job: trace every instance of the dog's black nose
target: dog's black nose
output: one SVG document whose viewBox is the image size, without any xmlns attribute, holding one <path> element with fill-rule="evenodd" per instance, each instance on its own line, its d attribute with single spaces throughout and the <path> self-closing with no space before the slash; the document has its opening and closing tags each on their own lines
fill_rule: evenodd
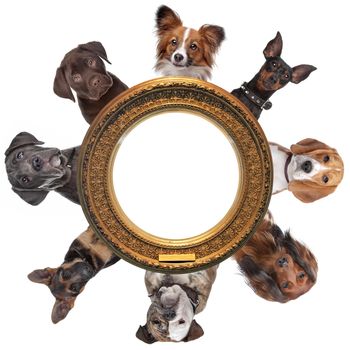
<svg viewBox="0 0 350 350">
<path fill-rule="evenodd" d="M 101 79 L 98 77 L 94 77 L 91 82 L 92 86 L 94 87 L 98 87 L 101 83 Z"/>
<path fill-rule="evenodd" d="M 175 318 L 176 316 L 176 314 L 174 310 L 169 309 L 165 310 L 163 317 L 164 315 L 165 319 L 169 321 Z"/>
<path fill-rule="evenodd" d="M 305 161 L 301 166 L 302 170 L 306 173 L 310 173 L 312 170 L 312 162 L 308 160 L 309 161 Z"/>
<path fill-rule="evenodd" d="M 174 56 L 174 60 L 179 63 L 180 62 L 184 59 L 184 56 L 182 54 L 178 53 L 177 52 Z"/>
<path fill-rule="evenodd" d="M 278 264 L 281 268 L 282 267 L 288 266 L 288 262 L 286 258 L 284 257 L 283 257 L 278 260 Z"/>
<path fill-rule="evenodd" d="M 43 165 L 43 163 L 42 159 L 36 156 L 32 160 L 32 165 L 34 169 L 34 170 L 39 171 L 40 171 Z"/>
</svg>

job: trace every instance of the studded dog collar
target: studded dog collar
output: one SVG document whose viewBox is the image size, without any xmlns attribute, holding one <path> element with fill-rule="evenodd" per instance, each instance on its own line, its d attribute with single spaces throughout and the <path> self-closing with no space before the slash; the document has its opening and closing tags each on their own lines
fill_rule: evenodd
<svg viewBox="0 0 350 350">
<path fill-rule="evenodd" d="M 248 99 L 260 108 L 263 109 L 267 110 L 271 108 L 272 107 L 272 103 L 268 100 L 265 100 L 258 96 L 248 89 L 247 84 L 245 81 L 240 87 L 243 92 Z"/>
</svg>

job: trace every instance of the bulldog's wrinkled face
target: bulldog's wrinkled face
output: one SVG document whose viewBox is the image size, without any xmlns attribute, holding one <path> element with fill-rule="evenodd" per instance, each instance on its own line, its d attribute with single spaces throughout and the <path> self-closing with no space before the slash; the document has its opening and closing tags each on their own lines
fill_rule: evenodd
<svg viewBox="0 0 350 350">
<path fill-rule="evenodd" d="M 10 153 L 6 160 L 6 168 L 9 180 L 12 185 L 18 188 L 29 189 L 35 189 L 52 190 L 62 186 L 70 174 L 70 169 L 66 167 L 67 159 L 58 148 L 44 148 L 44 147 L 28 145 L 29 146 L 19 147 Z"/>
<path fill-rule="evenodd" d="M 148 311 L 147 318 L 147 326 L 150 332 L 157 341 L 173 341 L 178 342 L 183 340 L 188 335 L 194 316 L 194 311 L 191 302 L 186 293 L 179 285 L 175 285 L 168 287 L 161 287 L 156 295 L 152 296 L 152 303 Z"/>
</svg>

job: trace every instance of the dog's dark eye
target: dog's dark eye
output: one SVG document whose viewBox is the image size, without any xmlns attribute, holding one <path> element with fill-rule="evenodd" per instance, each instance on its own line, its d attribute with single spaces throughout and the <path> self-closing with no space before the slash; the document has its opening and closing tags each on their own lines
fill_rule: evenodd
<svg viewBox="0 0 350 350">
<path fill-rule="evenodd" d="M 152 324 L 157 325 L 161 324 L 159 323 L 161 322 L 157 319 L 153 320 L 152 319 Z"/>
<path fill-rule="evenodd" d="M 178 323 L 180 324 L 184 324 L 185 322 L 185 320 L 181 319 L 181 321 L 180 319 Z"/>
<path fill-rule="evenodd" d="M 22 152 L 18 152 L 16 155 L 16 159 L 22 159 L 24 156 L 24 152 L 20 151 Z"/>
<path fill-rule="evenodd" d="M 79 74 L 73 74 L 72 77 L 73 81 L 76 83 L 80 82 L 81 80 L 81 75 Z"/>
<path fill-rule="evenodd" d="M 304 279 L 305 275 L 304 271 L 303 273 L 302 271 L 300 274 L 299 272 L 298 279 L 302 279 L 300 280 Z"/>
<path fill-rule="evenodd" d="M 271 63 L 274 68 L 277 67 L 277 63 L 274 61 Z"/>
<path fill-rule="evenodd" d="M 29 183 L 30 181 L 29 177 L 25 176 L 24 175 L 21 179 L 21 182 L 24 183 Z"/>
<path fill-rule="evenodd" d="M 285 79 L 289 79 L 290 78 L 289 74 L 286 74 L 284 75 Z"/>
<path fill-rule="evenodd" d="M 284 282 L 281 284 L 281 288 L 283 289 L 287 289 L 289 286 L 289 282 Z"/>
<path fill-rule="evenodd" d="M 67 280 L 71 278 L 71 274 L 70 272 L 65 270 L 61 270 L 60 276 L 61 274 L 62 279 Z"/>
<path fill-rule="evenodd" d="M 323 160 L 325 163 L 329 161 L 330 159 L 331 158 L 327 155 L 325 156 L 324 156 Z"/>
<path fill-rule="evenodd" d="M 190 46 L 191 50 L 195 51 L 195 49 L 196 51 L 198 47 L 197 46 L 195 43 L 192 43 Z"/>
<path fill-rule="evenodd" d="M 328 175 L 327 177 L 326 175 L 322 177 L 322 181 L 325 183 L 328 183 L 329 180 Z"/>
<path fill-rule="evenodd" d="M 74 283 L 76 284 L 72 284 L 70 287 L 70 290 L 74 293 L 79 293 L 81 288 L 80 284 Z"/>
<path fill-rule="evenodd" d="M 172 39 L 171 42 L 172 46 L 176 46 L 177 44 L 177 40 L 176 39 Z"/>
<path fill-rule="evenodd" d="M 93 67 L 95 65 L 96 61 L 94 59 L 90 58 L 91 59 L 88 59 L 87 63 L 89 67 Z"/>
</svg>

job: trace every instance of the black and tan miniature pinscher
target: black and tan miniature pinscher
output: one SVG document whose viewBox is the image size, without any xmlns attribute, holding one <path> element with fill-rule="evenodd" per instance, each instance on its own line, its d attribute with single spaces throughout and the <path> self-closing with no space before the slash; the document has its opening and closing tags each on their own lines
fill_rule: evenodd
<svg viewBox="0 0 350 350">
<path fill-rule="evenodd" d="M 47 285 L 56 299 L 52 312 L 51 319 L 54 324 L 64 319 L 73 307 L 76 298 L 83 290 L 88 281 L 97 274 L 101 270 L 114 264 L 120 260 L 112 251 L 93 231 L 90 227 L 85 231 L 72 242 L 62 264 L 57 268 L 48 268 L 35 270 L 27 276 L 32 282 L 41 283 Z"/>
<path fill-rule="evenodd" d="M 297 84 L 306 79 L 312 71 L 316 70 L 316 67 L 304 64 L 296 66 L 292 68 L 280 57 L 282 50 L 283 43 L 281 35 L 278 31 L 276 37 L 269 42 L 263 52 L 266 59 L 266 61 L 254 78 L 247 83 L 245 81 L 239 89 L 234 89 L 231 93 L 243 102 L 258 120 L 263 109 L 269 109 L 273 106 L 269 99 L 276 91 L 284 87 L 287 83 L 291 82 Z"/>
</svg>

